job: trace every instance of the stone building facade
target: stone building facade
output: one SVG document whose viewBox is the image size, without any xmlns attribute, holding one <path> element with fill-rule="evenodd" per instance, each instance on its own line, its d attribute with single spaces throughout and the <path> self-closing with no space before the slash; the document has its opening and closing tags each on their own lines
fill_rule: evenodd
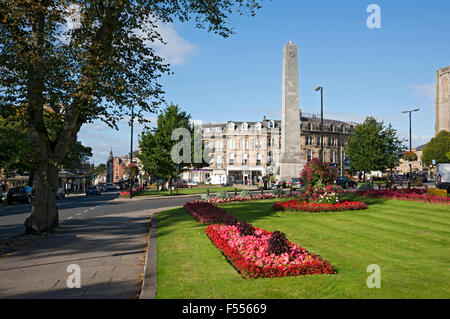
<svg viewBox="0 0 450 319">
<path fill-rule="evenodd" d="M 450 77 L 450 66 L 445 67 L 437 70 L 436 75 L 436 91 L 435 128 L 435 136 L 442 130 L 450 131 L 450 91 L 449 87 Z"/>
<path fill-rule="evenodd" d="M 116 183 L 120 182 L 123 178 L 124 172 L 123 160 L 119 157 L 114 157 L 112 151 L 112 149 L 106 163 L 107 168 L 106 177 L 106 182 L 109 183 Z"/>
<path fill-rule="evenodd" d="M 203 124 L 203 141 L 210 151 L 211 160 L 209 167 L 201 170 L 205 176 L 194 178 L 201 181 L 211 175 L 227 175 L 232 177 L 234 181 L 248 182 L 257 180 L 265 176 L 279 178 L 278 164 L 280 159 L 281 149 L 281 121 L 264 118 L 261 122 L 254 122 L 229 121 L 225 124 Z M 345 147 L 357 123 L 324 119 L 324 161 L 336 164 L 340 169 L 345 156 Z M 321 135 L 320 118 L 316 116 L 307 117 L 301 116 L 300 122 L 301 136 L 299 141 L 302 160 L 307 161 L 320 156 L 320 141 Z"/>
</svg>

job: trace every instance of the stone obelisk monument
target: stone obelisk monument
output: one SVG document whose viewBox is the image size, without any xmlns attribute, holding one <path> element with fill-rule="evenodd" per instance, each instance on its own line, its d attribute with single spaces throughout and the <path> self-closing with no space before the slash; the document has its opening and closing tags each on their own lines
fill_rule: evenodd
<svg viewBox="0 0 450 319">
<path fill-rule="evenodd" d="M 281 151 L 279 165 L 279 181 L 289 181 L 293 178 L 299 177 L 305 163 L 301 156 L 301 147 L 300 112 L 299 89 L 298 58 L 297 47 L 294 43 L 290 42 L 283 49 L 282 89 L 282 110 L 281 133 Z"/>
</svg>

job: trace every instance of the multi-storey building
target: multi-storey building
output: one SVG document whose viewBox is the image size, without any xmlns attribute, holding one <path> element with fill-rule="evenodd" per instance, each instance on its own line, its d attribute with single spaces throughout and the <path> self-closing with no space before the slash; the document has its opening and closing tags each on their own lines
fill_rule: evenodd
<svg viewBox="0 0 450 319">
<path fill-rule="evenodd" d="M 279 176 L 278 166 L 281 150 L 281 121 L 264 118 L 261 122 L 229 121 L 225 124 L 203 124 L 203 141 L 210 151 L 210 166 L 201 170 L 193 170 L 194 179 L 201 181 L 211 175 L 227 175 L 233 177 L 234 181 L 254 181 L 265 176 Z M 356 123 L 324 119 L 324 160 L 341 167 L 345 154 L 345 148 L 347 141 L 353 132 Z M 301 146 L 301 155 L 306 162 L 320 155 L 321 128 L 320 120 L 317 116 L 301 116 L 301 138 L 299 142 Z"/>
<path fill-rule="evenodd" d="M 118 183 L 123 179 L 124 169 L 123 164 L 123 160 L 119 157 L 114 157 L 111 149 L 109 157 L 106 164 L 107 165 L 106 182 L 109 183 Z"/>
</svg>

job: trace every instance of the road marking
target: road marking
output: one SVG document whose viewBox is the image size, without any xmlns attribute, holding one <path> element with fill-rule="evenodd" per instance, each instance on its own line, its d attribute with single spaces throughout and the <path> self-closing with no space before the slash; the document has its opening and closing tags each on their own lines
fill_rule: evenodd
<svg viewBox="0 0 450 319">
<path fill-rule="evenodd" d="M 66 218 L 68 219 L 72 219 L 74 217 L 72 216 L 70 217 Z"/>
</svg>

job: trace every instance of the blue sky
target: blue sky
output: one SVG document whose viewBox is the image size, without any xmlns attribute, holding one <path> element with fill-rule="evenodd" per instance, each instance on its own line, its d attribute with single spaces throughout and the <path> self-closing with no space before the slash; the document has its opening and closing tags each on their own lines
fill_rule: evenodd
<svg viewBox="0 0 450 319">
<path fill-rule="evenodd" d="M 167 101 L 175 103 L 191 114 L 193 119 L 219 123 L 234 120 L 257 121 L 265 116 L 276 119 L 281 119 L 281 79 L 283 46 L 290 40 L 299 46 L 300 107 L 304 113 L 320 113 L 320 96 L 313 88 L 319 85 L 324 86 L 324 110 L 327 118 L 360 122 L 370 115 L 393 125 L 401 137 L 408 137 L 408 117 L 402 110 L 418 106 L 421 110 L 413 114 L 413 146 L 425 143 L 434 135 L 434 102 L 436 69 L 450 65 L 450 18 L 450 0 L 416 1 L 397 0 L 393 1 L 363 1 L 359 0 L 331 1 L 274 0 L 263 2 L 263 7 L 255 17 L 233 16 L 230 22 L 236 33 L 227 39 L 194 28 L 191 23 L 162 26 L 161 32 L 168 42 L 168 46 L 160 46 L 156 49 L 171 64 L 174 75 L 165 77 L 163 81 Z M 105 161 L 111 147 L 115 155 L 122 155 L 129 152 L 130 130 L 126 120 L 119 127 L 119 131 L 114 131 L 99 123 L 85 125 L 79 134 L 79 140 L 93 148 L 94 154 L 93 160 L 98 164 Z M 366 11 L 367 6 L 373 3 L 381 7 L 381 29 L 369 29 L 365 23 L 369 15 Z M 135 137 L 135 146 L 142 127 L 138 125 Z M 156 114 L 147 115 L 152 119 Z"/>
</svg>

